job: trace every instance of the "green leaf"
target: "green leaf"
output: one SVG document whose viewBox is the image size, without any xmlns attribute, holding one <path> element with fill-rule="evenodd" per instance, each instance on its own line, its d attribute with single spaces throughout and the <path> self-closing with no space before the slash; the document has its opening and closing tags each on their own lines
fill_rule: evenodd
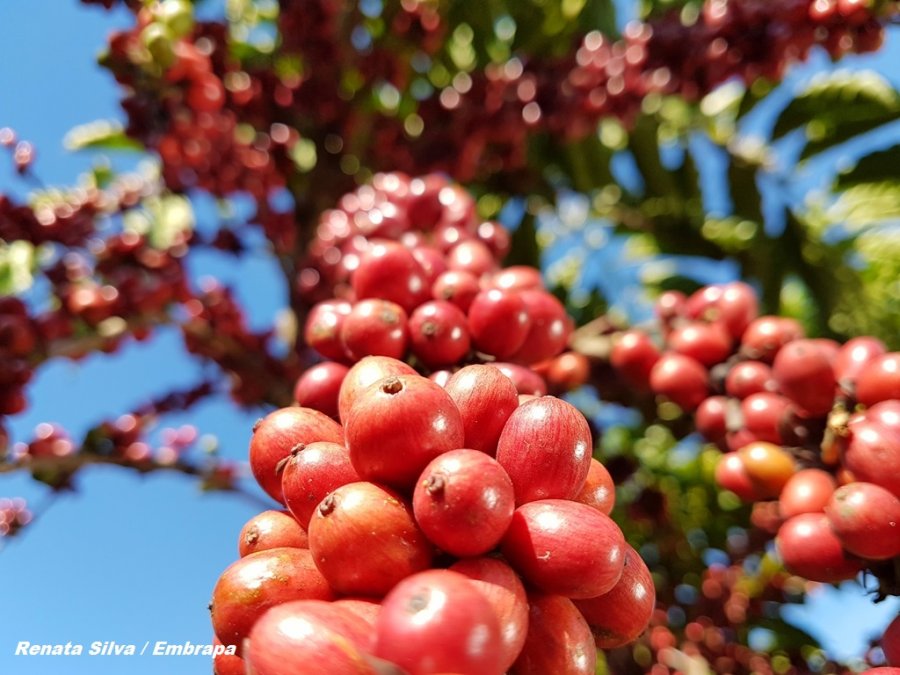
<svg viewBox="0 0 900 675">
<path fill-rule="evenodd" d="M 71 151 L 78 151 L 88 149 L 122 150 L 127 151 L 144 151 L 142 144 L 126 135 L 122 126 L 117 122 L 105 120 L 98 120 L 90 123 L 78 126 L 69 131 L 64 140 L 65 147 Z"/>
<path fill-rule="evenodd" d="M 33 275 L 36 265 L 36 251 L 34 246 L 29 242 L 22 240 L 14 241 L 8 244 L 0 240 L 0 295 L 11 295 L 21 293 L 30 288 L 33 282 Z"/>
<path fill-rule="evenodd" d="M 843 70 L 818 76 L 779 115 L 773 131 L 773 139 L 778 139 L 799 128 L 804 131 L 807 141 L 800 158 L 806 159 L 820 152 L 882 125 L 896 120 L 900 111 L 900 95 L 885 78 L 872 71 L 849 71 Z"/>
<path fill-rule="evenodd" d="M 143 210 L 134 209 L 125 214 L 123 221 L 124 229 L 146 235 L 151 245 L 156 248 L 165 250 L 182 240 L 182 236 L 192 230 L 195 220 L 191 203 L 186 197 L 171 194 L 159 197 L 149 197 L 143 200 Z"/>
<path fill-rule="evenodd" d="M 900 145 L 896 145 L 885 150 L 871 153 L 858 160 L 853 167 L 841 172 L 834 185 L 835 189 L 841 190 L 864 183 L 872 183 L 888 181 L 896 178 L 898 164 L 900 164 Z"/>
<path fill-rule="evenodd" d="M 841 222 L 848 231 L 862 230 L 886 220 L 900 219 L 900 180 L 896 179 L 870 183 L 862 183 L 850 187 L 842 192 L 838 198 L 826 211 L 828 222 Z"/>
</svg>

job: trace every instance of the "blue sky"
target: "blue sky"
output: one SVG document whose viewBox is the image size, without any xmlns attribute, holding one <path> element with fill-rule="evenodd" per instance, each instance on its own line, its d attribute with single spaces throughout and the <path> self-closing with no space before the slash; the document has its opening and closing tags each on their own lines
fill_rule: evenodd
<svg viewBox="0 0 900 675">
<path fill-rule="evenodd" d="M 216 576 L 237 556 L 236 539 L 240 527 L 259 508 L 228 495 L 200 495 L 194 482 L 179 476 L 155 475 L 142 478 L 115 468 L 95 468 L 79 477 L 77 493 L 62 497 L 23 538 L 0 551 L 0 608 L 0 672 L 15 675 L 195 674 L 209 671 L 204 658 L 140 658 L 92 657 L 53 659 L 13 657 L 17 640 L 51 643 L 109 641 L 142 645 L 147 641 L 207 643 L 211 635 L 206 608 Z M 90 155 L 66 153 L 61 140 L 71 127 L 100 118 L 121 118 L 112 78 L 95 66 L 93 59 L 111 29 L 129 24 L 127 15 L 86 8 L 74 0 L 54 1 L 52 13 L 37 14 L 35 2 L 1 2 L 0 11 L 0 126 L 10 126 L 37 146 L 39 175 L 49 184 L 68 184 L 94 160 Z M 198 367 L 183 355 L 177 334 L 162 332 L 150 345 L 130 346 L 114 358 L 94 356 L 81 363 L 55 362 L 42 369 L 29 389 L 33 406 L 11 424 L 17 438 L 28 436 L 39 421 L 57 421 L 77 434 L 97 421 L 122 412 L 150 397 L 197 381 Z M 859 653 L 861 637 L 885 625 L 897 604 L 874 607 L 853 591 L 836 596 L 826 592 L 798 614 L 833 650 L 844 655 Z M 253 325 L 267 325 L 285 301 L 285 288 L 265 256 L 251 256 L 241 263 L 208 254 L 191 261 L 194 274 L 214 274 L 226 282 L 241 282 L 238 297 L 250 301 Z M 167 418 L 166 425 L 192 424 L 219 437 L 226 457 L 244 458 L 251 425 L 261 411 L 239 412 L 225 400 L 213 400 L 184 415 Z M 0 496 L 22 495 L 41 500 L 31 481 L 23 476 L 0 478 Z M 23 191 L 4 157 L 0 159 L 0 190 Z M 133 156 L 111 156 L 115 167 L 132 167 Z M 895 33 L 887 63 L 900 57 Z"/>
</svg>

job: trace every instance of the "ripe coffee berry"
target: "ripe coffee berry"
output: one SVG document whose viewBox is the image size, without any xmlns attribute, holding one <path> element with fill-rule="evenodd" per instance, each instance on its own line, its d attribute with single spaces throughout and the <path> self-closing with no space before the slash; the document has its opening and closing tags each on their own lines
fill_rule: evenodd
<svg viewBox="0 0 900 675">
<path fill-rule="evenodd" d="M 485 554 L 498 544 L 509 526 L 515 507 L 515 496 L 512 482 L 504 469 L 490 456 L 476 450 L 462 449 L 444 453 L 432 461 L 422 473 L 416 485 L 413 497 L 413 508 L 417 523 L 432 542 L 443 551 L 459 557 L 471 557 Z"/>
<path fill-rule="evenodd" d="M 365 356 L 374 355 L 401 359 L 405 355 L 409 339 L 407 314 L 401 306 L 395 303 L 380 299 L 368 299 L 356 303 L 341 324 L 341 342 L 345 352 L 352 360 L 357 361 Z"/>
<path fill-rule="evenodd" d="M 531 327 L 531 321 L 525 301 L 518 292 L 492 289 L 480 293 L 473 299 L 468 311 L 468 323 L 476 349 L 499 359 L 507 359 L 516 353 L 523 345 Z"/>
<path fill-rule="evenodd" d="M 431 369 L 452 365 L 459 362 L 468 354 L 470 346 L 469 326 L 464 313 L 454 305 L 445 301 L 428 301 L 416 308 L 409 320 L 410 343 L 413 354 Z"/>
<path fill-rule="evenodd" d="M 444 389 L 430 380 L 417 375 L 398 375 L 379 380 L 359 395 L 345 422 L 346 440 L 353 466 L 364 479 L 404 488 L 412 486 L 427 464 L 443 452 L 462 447 L 464 430 L 461 416 L 453 401 Z"/>
</svg>

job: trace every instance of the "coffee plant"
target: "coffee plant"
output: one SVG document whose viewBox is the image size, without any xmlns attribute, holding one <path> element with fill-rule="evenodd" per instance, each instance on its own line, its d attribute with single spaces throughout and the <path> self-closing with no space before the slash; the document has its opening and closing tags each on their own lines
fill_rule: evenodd
<svg viewBox="0 0 900 675">
<path fill-rule="evenodd" d="M 747 673 L 900 673 L 900 617 L 853 663 L 840 663 L 781 613 L 818 585 L 851 581 L 875 603 L 900 594 L 900 196 L 897 71 L 877 67 L 879 55 L 897 52 L 899 5 L 892 0 L 741 0 L 446 2 L 426 0 L 227 0 L 82 0 L 128 17 L 128 26 L 111 34 L 98 61 L 120 92 L 121 118 L 74 128 L 66 144 L 79 152 L 132 151 L 151 161 L 128 173 L 101 163 L 71 187 L 46 187 L 40 177 L 40 150 L 10 128 L 0 128 L 0 146 L 19 182 L 0 196 L 0 473 L 32 477 L 31 495 L 0 498 L 0 545 L 23 540 L 59 495 L 78 489 L 80 476 L 99 464 L 142 474 L 168 470 L 252 501 L 260 513 L 235 527 L 236 562 L 210 573 L 212 639 L 233 649 L 211 665 L 217 675 L 317 673 Z M 31 431 L 16 416 L 43 403 L 28 396 L 34 373 L 57 360 L 114 359 L 129 343 L 151 341 L 174 329 L 185 355 L 202 365 L 202 379 L 72 433 L 48 418 Z M 279 270 L 288 300 L 275 324 L 257 329 L 239 289 L 191 271 L 206 253 L 231 260 L 264 255 Z M 259 416 L 247 449 L 166 419 L 223 398 Z"/>
</svg>

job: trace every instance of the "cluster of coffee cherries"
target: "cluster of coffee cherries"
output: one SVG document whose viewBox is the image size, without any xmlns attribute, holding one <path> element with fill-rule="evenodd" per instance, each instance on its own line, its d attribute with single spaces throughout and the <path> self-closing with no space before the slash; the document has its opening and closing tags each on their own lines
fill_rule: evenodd
<svg viewBox="0 0 900 675">
<path fill-rule="evenodd" d="M 199 453 L 202 444 L 195 427 L 188 425 L 155 429 L 160 416 L 176 411 L 183 412 L 214 393 L 214 387 L 206 381 L 189 388 L 170 392 L 127 413 L 101 422 L 87 431 L 81 439 L 74 439 L 68 431 L 58 424 L 43 422 L 37 425 L 27 440 L 11 442 L 4 427 L 0 424 L 0 462 L 4 466 L 27 471 L 37 480 L 56 490 L 69 489 L 75 476 L 82 468 L 95 464 L 108 464 L 144 472 L 159 470 L 175 470 L 201 479 L 203 488 L 209 490 L 236 490 L 239 467 L 237 463 L 220 458 L 206 446 L 204 455 Z"/>
<path fill-rule="evenodd" d="M 735 76 L 749 83 L 762 76 L 778 79 L 789 64 L 806 58 L 812 47 L 823 46 L 832 57 L 877 49 L 884 37 L 880 16 L 894 11 L 890 2 L 854 0 L 791 0 L 777 4 L 755 0 L 706 0 L 699 9 L 669 11 L 629 25 L 619 41 L 594 31 L 584 36 L 576 52 L 557 59 L 521 54 L 505 63 L 487 63 L 419 101 L 416 111 L 422 130 L 411 139 L 402 116 L 375 113 L 363 123 L 359 112 L 368 106 L 369 91 L 385 82 L 406 94 L 414 77 L 410 64 L 414 54 L 439 54 L 448 49 L 453 31 L 447 17 L 426 3 L 408 2 L 396 7 L 382 34 L 365 49 L 346 48 L 365 28 L 356 15 L 324 0 L 280 3 L 278 56 L 315 65 L 301 73 L 277 73 L 269 66 L 240 61 L 229 53 L 227 22 L 194 22 L 190 4 L 182 0 L 163 0 L 155 3 L 130 3 L 136 16 L 135 27 L 113 37 L 105 64 L 132 93 L 122 102 L 129 119 L 128 133 L 161 153 L 167 184 L 178 189 L 200 186 L 218 195 L 246 189 L 263 204 L 266 190 L 286 184 L 295 171 L 287 152 L 299 134 L 312 139 L 331 131 L 333 154 L 351 159 L 349 140 L 364 130 L 371 140 L 362 164 L 376 168 L 400 168 L 415 173 L 442 169 L 463 180 L 528 167 L 527 141 L 530 134 L 548 131 L 556 136 L 583 137 L 593 131 L 599 118 L 613 117 L 630 123 L 648 93 L 680 94 L 694 101 Z M 339 85 L 349 71 L 361 80 L 352 98 Z M 334 164 L 324 160 L 315 170 L 332 171 Z M 346 177 L 335 171 L 329 184 Z"/>
<path fill-rule="evenodd" d="M 283 394 L 277 385 L 293 380 L 297 372 L 291 370 L 291 364 L 273 355 L 270 348 L 271 331 L 254 331 L 250 329 L 243 309 L 231 289 L 212 279 L 205 279 L 194 297 L 184 304 L 185 320 L 181 325 L 185 347 L 189 352 L 206 358 L 216 363 L 228 375 L 231 397 L 238 405 L 257 405 L 261 400 L 289 401 L 291 391 L 285 387 Z"/>
<path fill-rule="evenodd" d="M 384 356 L 365 356 L 349 369 L 339 389 L 338 421 L 316 409 L 298 406 L 278 409 L 256 423 L 249 449 L 250 466 L 261 488 L 287 510 L 265 512 L 248 521 L 239 538 L 240 559 L 225 570 L 213 590 L 211 613 L 216 638 L 239 653 L 219 657 L 215 672 L 226 675 L 247 667 L 259 675 L 305 673 L 595 673 L 596 647 L 611 648 L 632 642 L 645 629 L 654 607 L 655 591 L 649 570 L 609 515 L 615 500 L 610 474 L 592 455 L 592 436 L 586 419 L 573 405 L 553 396 L 521 397 L 511 379 L 492 364 L 473 364 L 456 371 L 443 386 L 417 373 L 408 363 Z"/>
<path fill-rule="evenodd" d="M 32 367 L 28 360 L 39 340 L 39 332 L 24 303 L 13 297 L 2 297 L 0 301 L 0 416 L 16 414 L 24 410 L 27 405 L 24 388 L 33 375 Z"/>
<path fill-rule="evenodd" d="M 613 114 L 626 120 L 635 115 L 644 96 L 650 92 L 677 93 L 693 101 L 734 76 L 749 84 L 761 76 L 779 81 L 790 63 L 806 59 L 810 50 L 817 45 L 824 47 L 833 59 L 850 52 L 870 52 L 879 48 L 883 39 L 883 29 L 873 12 L 873 3 L 856 0 L 791 0 L 775 3 L 752 0 L 706 0 L 695 20 L 687 22 L 683 12 L 674 9 L 646 23 L 633 22 L 627 26 L 620 41 L 611 41 L 596 31 L 585 37 L 576 55 L 576 65 L 568 76 L 567 85 L 577 92 L 583 114 L 598 116 Z"/>
<path fill-rule="evenodd" d="M 636 669 L 630 654 L 619 651 L 607 655 L 607 672 L 654 675 L 676 675 L 703 666 L 702 672 L 742 675 L 767 675 L 820 672 L 836 675 L 852 675 L 859 672 L 831 659 L 821 650 L 813 649 L 799 641 L 782 645 L 773 650 L 754 650 L 739 637 L 748 625 L 757 625 L 771 617 L 771 603 L 783 604 L 785 589 L 797 587 L 797 578 L 782 570 L 767 569 L 749 573 L 744 561 L 725 564 L 715 561 L 703 571 L 699 581 L 698 594 L 685 603 L 675 601 L 667 607 L 659 599 L 647 630 L 631 648 L 635 657 L 639 650 L 650 650 L 641 657 L 645 667 Z M 882 650 L 889 661 L 900 637 L 900 620 L 891 639 L 890 630 L 882 641 Z M 869 668 L 864 675 L 898 675 L 898 668 Z M 867 664 L 882 663 L 886 660 L 874 649 L 864 657 Z M 675 616 L 684 617 L 680 629 L 673 626 L 673 611 Z"/>
<path fill-rule="evenodd" d="M 0 498 L 0 538 L 14 536 L 17 532 L 31 521 L 32 515 L 28 509 L 25 500 L 20 498 Z"/>
<path fill-rule="evenodd" d="M 756 502 L 754 524 L 776 533 L 780 555 L 788 570 L 813 581 L 832 582 L 854 577 L 861 569 L 900 555 L 900 406 L 900 353 L 888 352 L 879 339 L 857 337 L 842 345 L 830 339 L 807 338 L 796 319 L 774 316 L 757 316 L 757 301 L 752 288 L 741 282 L 703 287 L 688 298 L 678 292 L 663 293 L 657 305 L 664 347 L 661 351 L 648 333 L 634 330 L 624 333 L 611 350 L 611 362 L 623 378 L 690 413 L 697 431 L 725 452 L 716 470 L 717 482 L 747 502 Z"/>
<path fill-rule="evenodd" d="M 295 395 L 299 404 L 316 406 L 333 415 L 337 408 L 337 392 L 348 365 L 366 356 L 386 356 L 409 361 L 441 382 L 447 379 L 452 368 L 465 363 L 492 361 L 514 378 L 521 394 L 547 394 L 546 381 L 531 368 L 555 358 L 565 349 L 573 326 L 562 304 L 545 289 L 538 269 L 522 266 L 500 269 L 500 261 L 509 249 L 509 235 L 501 224 L 476 220 L 472 198 L 459 187 L 436 175 L 413 179 L 397 173 L 377 175 L 371 185 L 344 196 L 339 208 L 323 214 L 307 267 L 301 271 L 298 282 L 304 295 L 331 292 L 337 296 L 317 303 L 308 314 L 304 330 L 305 342 L 327 360 L 308 370 L 297 384 Z M 580 363 L 582 375 L 587 377 L 587 365 Z"/>
<path fill-rule="evenodd" d="M 257 119 L 243 119 L 236 113 L 259 97 L 249 74 L 232 67 L 227 56 L 227 37 L 225 27 L 217 23 L 195 23 L 191 4 L 182 0 L 164 0 L 136 10 L 135 27 L 112 35 L 104 62 L 113 72 L 118 82 L 133 91 L 121 102 L 129 118 L 127 133 L 158 152 L 162 161 L 162 173 L 167 186 L 178 191 L 198 187 L 220 197 L 244 190 L 262 202 L 272 190 L 286 185 L 282 169 L 291 163 L 287 151 L 298 139 L 297 133 L 283 124 L 275 123 L 276 115 L 269 111 L 267 123 L 256 132 L 245 133 L 250 127 L 238 128 L 242 122 L 262 123 Z"/>
</svg>

